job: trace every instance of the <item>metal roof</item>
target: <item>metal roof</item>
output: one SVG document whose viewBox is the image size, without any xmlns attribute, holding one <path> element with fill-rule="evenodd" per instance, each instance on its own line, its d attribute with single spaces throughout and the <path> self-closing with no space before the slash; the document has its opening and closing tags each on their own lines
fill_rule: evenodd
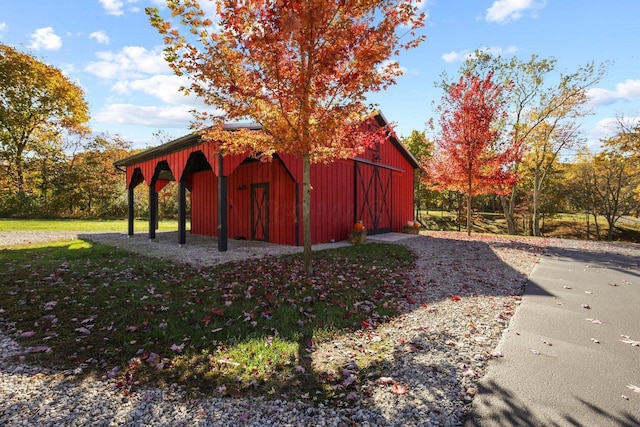
<svg viewBox="0 0 640 427">
<path fill-rule="evenodd" d="M 193 133 L 155 147 L 150 148 L 141 152 L 119 160 L 113 163 L 116 167 L 131 166 L 142 162 L 173 153 L 192 147 L 196 146 L 202 143 L 200 135 Z M 392 132 L 388 135 L 391 142 L 414 168 L 419 168 L 419 163 L 415 158 L 397 138 Z M 243 129 L 254 130 L 262 130 L 262 125 L 254 123 L 228 123 L 223 126 L 223 130 L 234 131 Z M 374 117 L 379 125 L 383 127 L 389 123 L 380 111 L 375 111 Z"/>
</svg>

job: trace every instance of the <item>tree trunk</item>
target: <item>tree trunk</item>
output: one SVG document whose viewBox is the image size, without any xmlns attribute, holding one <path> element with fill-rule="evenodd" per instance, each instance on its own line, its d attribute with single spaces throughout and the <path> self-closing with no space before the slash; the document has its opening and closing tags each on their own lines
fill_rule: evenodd
<svg viewBox="0 0 640 427">
<path fill-rule="evenodd" d="M 302 208 L 303 212 L 303 232 L 304 254 L 304 272 L 308 275 L 313 274 L 312 261 L 312 253 L 311 220 L 311 192 L 310 169 L 310 157 L 309 153 L 305 153 L 302 157 L 303 175 L 303 204 Z"/>
<path fill-rule="evenodd" d="M 471 215 L 472 211 L 472 181 L 470 175 L 468 180 L 467 195 L 467 232 L 468 236 L 471 236 L 472 228 L 472 219 Z"/>
<path fill-rule="evenodd" d="M 462 199 L 462 195 L 459 191 L 457 194 L 457 231 L 460 232 L 461 230 L 461 212 L 462 206 L 461 208 Z"/>
<path fill-rule="evenodd" d="M 472 230 L 472 196 L 469 194 L 467 198 L 467 232 L 468 236 L 471 236 Z"/>
<path fill-rule="evenodd" d="M 612 217 L 607 216 L 608 229 L 607 234 L 607 241 L 612 241 L 615 224 L 616 220 Z"/>
<path fill-rule="evenodd" d="M 601 238 L 600 232 L 600 228 L 599 224 L 597 220 L 597 215 L 594 213 L 593 212 L 594 220 L 596 236 L 596 240 L 600 240 Z"/>
<path fill-rule="evenodd" d="M 500 195 L 501 204 L 502 204 L 503 211 L 507 224 L 508 234 L 513 235 L 517 235 L 517 225 L 515 219 L 515 209 L 516 189 L 517 188 L 513 187 L 509 200 L 505 195 Z"/>
<path fill-rule="evenodd" d="M 536 175 L 534 182 L 532 206 L 533 210 L 532 217 L 532 236 L 541 236 L 540 225 L 540 215 L 539 208 L 540 202 L 539 177 Z"/>
<path fill-rule="evenodd" d="M 21 194 L 25 194 L 24 168 L 22 154 L 22 149 L 19 149 L 17 155 L 16 153 L 15 161 L 16 175 L 18 191 Z"/>
<path fill-rule="evenodd" d="M 589 212 L 587 212 L 586 215 L 586 240 L 590 240 L 590 229 Z"/>
</svg>

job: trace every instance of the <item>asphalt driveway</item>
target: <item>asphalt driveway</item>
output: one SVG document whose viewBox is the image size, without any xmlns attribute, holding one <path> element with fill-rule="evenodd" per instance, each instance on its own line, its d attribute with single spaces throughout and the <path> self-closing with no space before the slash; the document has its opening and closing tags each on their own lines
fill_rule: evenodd
<svg viewBox="0 0 640 427">
<path fill-rule="evenodd" d="M 599 250 L 551 247 L 532 272 L 523 299 L 498 348 L 505 356 L 492 362 L 480 385 L 466 426 L 640 426 L 640 388 L 634 393 L 633 386 L 640 386 L 640 247 L 633 245 L 620 246 L 603 244 Z"/>
</svg>

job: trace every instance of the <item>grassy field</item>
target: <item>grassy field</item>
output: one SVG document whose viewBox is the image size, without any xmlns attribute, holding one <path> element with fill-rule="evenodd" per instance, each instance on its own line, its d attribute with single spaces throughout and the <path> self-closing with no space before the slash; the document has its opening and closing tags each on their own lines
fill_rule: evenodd
<svg viewBox="0 0 640 427">
<path fill-rule="evenodd" d="M 80 240 L 0 249 L 0 327 L 26 350 L 19 358 L 24 362 L 54 368 L 73 369 L 82 368 L 84 375 L 113 377 L 124 393 L 142 385 L 160 386 L 176 383 L 193 392 L 239 395 L 266 394 L 332 398 L 335 384 L 343 378 L 338 372 L 312 370 L 308 356 L 317 344 L 348 331 L 367 329 L 396 315 L 398 304 L 409 296 L 403 272 L 412 266 L 413 255 L 402 246 L 373 243 L 319 252 L 314 255 L 316 274 L 311 280 L 302 275 L 302 259 L 299 255 L 248 261 L 199 270 Z M 364 356 L 381 361 L 385 353 L 382 341 L 378 352 Z"/>
<path fill-rule="evenodd" d="M 58 219 L 53 220 L 43 219 L 6 219 L 0 218 L 0 232 L 15 231 L 73 231 L 86 232 L 90 231 L 105 232 L 126 232 L 128 225 L 127 220 L 101 220 L 67 219 L 62 220 Z M 177 221 L 173 220 L 161 220 L 159 223 L 159 230 L 164 231 L 172 231 L 178 229 Z M 148 227 L 148 221 L 144 220 L 136 220 L 133 227 L 137 230 L 146 230 Z"/>
<path fill-rule="evenodd" d="M 31 219 L 0 219 L 0 232 L 17 231 L 36 231 L 123 232 L 127 230 L 127 220 L 85 220 L 71 219 L 61 220 Z M 547 219 L 542 222 L 543 234 L 548 237 L 597 240 L 593 220 L 591 216 L 589 233 L 584 215 L 566 214 L 559 214 Z M 430 211 L 421 213 L 422 222 L 427 230 L 457 231 L 458 227 L 456 212 L 450 212 Z M 507 227 L 503 215 L 498 213 L 474 213 L 474 233 L 507 234 Z M 640 242 L 640 220 L 636 218 L 626 219 L 622 218 L 617 224 L 614 234 L 614 240 Z M 176 231 L 178 227 L 177 220 L 160 220 L 158 231 Z M 606 239 L 608 225 L 604 217 L 598 217 L 601 239 Z M 136 220 L 134 224 L 135 230 L 148 230 L 148 220 Z M 460 227 L 463 231 L 467 228 L 465 223 Z M 523 224 L 519 223 L 519 230 L 523 230 Z"/>
<path fill-rule="evenodd" d="M 589 218 L 590 222 L 589 234 L 587 231 L 587 224 L 584 215 L 560 214 L 550 218 L 546 218 L 542 223 L 543 236 L 574 239 L 584 239 L 597 240 L 593 217 Z M 507 234 L 507 226 L 503 215 L 494 213 L 475 213 L 473 219 L 473 233 Z M 422 219 L 426 229 L 435 230 L 454 231 L 458 229 L 457 212 L 450 212 L 430 211 L 429 213 L 423 212 Z M 614 234 L 614 240 L 640 242 L 640 221 L 632 218 L 628 220 L 623 219 L 618 221 Z M 604 217 L 598 217 L 598 223 L 600 227 L 600 239 L 606 239 L 608 225 Z M 462 230 L 466 230 L 466 223 L 463 219 Z M 521 221 L 518 225 L 520 231 L 524 230 Z"/>
</svg>

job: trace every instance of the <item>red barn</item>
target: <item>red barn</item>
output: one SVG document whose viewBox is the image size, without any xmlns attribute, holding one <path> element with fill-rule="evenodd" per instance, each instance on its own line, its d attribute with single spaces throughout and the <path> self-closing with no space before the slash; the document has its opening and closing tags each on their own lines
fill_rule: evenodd
<svg viewBox="0 0 640 427">
<path fill-rule="evenodd" d="M 133 225 L 134 188 L 144 181 L 149 188 L 149 239 L 155 238 L 158 192 L 170 181 L 178 181 L 179 219 L 179 245 L 186 242 L 186 191 L 191 191 L 191 233 L 218 237 L 218 250 L 227 250 L 227 238 L 258 240 L 287 245 L 302 245 L 302 160 L 297 156 L 276 153 L 271 162 L 262 162 L 250 156 L 231 155 L 223 156 L 216 152 L 211 144 L 201 141 L 198 135 L 189 135 L 115 162 L 116 168 L 126 168 L 129 202 L 129 235 L 134 234 Z M 313 164 L 311 169 L 312 198 L 311 202 L 312 244 L 346 239 L 357 220 L 362 220 L 369 234 L 401 231 L 407 220 L 413 219 L 414 169 L 419 167 L 416 160 L 394 135 L 390 135 L 360 156 L 327 164 Z M 383 127 L 388 123 L 380 112 L 374 116 L 376 125 Z M 240 128 L 260 129 L 259 125 L 228 125 L 230 131 Z"/>
</svg>

